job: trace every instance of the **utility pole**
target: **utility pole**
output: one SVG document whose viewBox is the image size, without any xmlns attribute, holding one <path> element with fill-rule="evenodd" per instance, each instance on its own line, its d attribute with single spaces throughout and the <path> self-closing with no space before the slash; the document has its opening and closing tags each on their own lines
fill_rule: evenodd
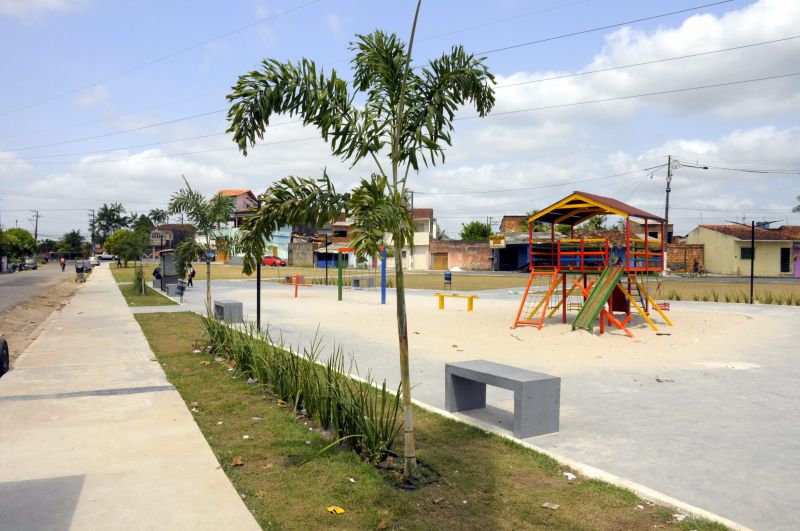
<svg viewBox="0 0 800 531">
<path fill-rule="evenodd" d="M 671 243 L 671 239 L 669 231 L 669 198 L 671 190 L 672 174 L 672 160 L 671 155 L 668 155 L 667 169 L 666 188 L 665 213 L 665 238 L 667 244 Z"/>
<path fill-rule="evenodd" d="M 31 210 L 34 214 L 34 224 L 35 222 L 34 231 L 34 236 L 35 246 L 33 254 L 35 261 L 38 257 L 37 247 L 38 245 L 38 226 L 39 214 L 38 210 Z"/>
<path fill-rule="evenodd" d="M 91 256 L 95 254 L 95 244 L 94 246 L 95 238 L 95 209 L 90 209 L 91 214 L 90 231 L 91 252 Z"/>
</svg>

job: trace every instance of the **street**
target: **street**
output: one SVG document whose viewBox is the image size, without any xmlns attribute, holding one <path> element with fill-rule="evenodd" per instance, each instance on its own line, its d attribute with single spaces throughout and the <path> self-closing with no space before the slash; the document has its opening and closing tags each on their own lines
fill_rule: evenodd
<svg viewBox="0 0 800 531">
<path fill-rule="evenodd" d="M 19 271 L 14 273 L 0 275 L 0 313 L 4 312 L 28 301 L 52 286 L 62 281 L 64 275 L 71 275 L 74 279 L 74 268 L 71 261 L 67 266 L 66 270 L 62 273 L 58 264 L 53 263 L 41 266 L 36 270 Z"/>
</svg>

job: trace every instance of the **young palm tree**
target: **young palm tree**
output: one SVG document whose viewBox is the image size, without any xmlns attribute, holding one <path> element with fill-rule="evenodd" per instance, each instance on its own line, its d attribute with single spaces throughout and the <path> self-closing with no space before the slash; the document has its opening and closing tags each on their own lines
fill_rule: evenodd
<svg viewBox="0 0 800 531">
<path fill-rule="evenodd" d="M 232 216 L 234 209 L 234 201 L 232 197 L 224 196 L 219 193 L 207 199 L 202 194 L 191 188 L 186 178 L 182 176 L 186 187 L 172 195 L 168 207 L 169 213 L 173 215 L 181 213 L 185 214 L 190 222 L 205 239 L 205 245 L 200 245 L 196 243 L 188 243 L 181 248 L 181 257 L 191 257 L 198 260 L 212 250 L 211 243 L 215 233 L 221 223 L 227 222 Z M 206 256 L 206 297 L 207 309 L 210 313 L 211 305 L 211 260 Z M 184 241 L 195 242 L 192 238 Z"/>
<path fill-rule="evenodd" d="M 156 225 L 160 225 L 168 223 L 168 214 L 166 210 L 156 208 L 149 211 L 148 216 L 152 221 Z"/>
<path fill-rule="evenodd" d="M 270 119 L 277 114 L 299 115 L 304 124 L 318 128 L 323 139 L 329 142 L 332 153 L 353 165 L 364 159 L 372 159 L 378 171 L 349 193 L 337 194 L 326 173 L 318 180 L 290 177 L 277 181 L 260 196 L 262 204 L 257 213 L 247 220 L 242 243 L 245 250 L 244 270 L 251 271 L 263 251 L 263 243 L 278 227 L 293 223 L 306 223 L 321 227 L 344 211 L 351 217 L 357 230 L 352 245 L 360 255 L 376 255 L 385 233 L 391 233 L 394 248 L 397 304 L 397 318 L 404 417 L 404 471 L 407 478 L 417 477 L 410 388 L 407 323 L 401 248 L 414 242 L 407 181 L 410 170 L 418 171 L 420 162 L 430 166 L 444 161 L 444 147 L 451 144 L 454 114 L 461 104 L 472 102 L 480 116 L 486 115 L 494 105 L 493 77 L 484 64 L 484 59 L 468 54 L 458 45 L 415 72 L 410 62 L 420 5 L 418 1 L 408 47 L 395 35 L 377 31 L 367 35 L 358 35 L 350 47 L 354 53 L 352 86 L 332 71 L 328 76 L 307 58 L 296 63 L 267 59 L 262 62 L 260 69 L 241 76 L 227 99 L 232 103 L 228 117 L 233 138 L 244 155 L 268 130 Z"/>
</svg>

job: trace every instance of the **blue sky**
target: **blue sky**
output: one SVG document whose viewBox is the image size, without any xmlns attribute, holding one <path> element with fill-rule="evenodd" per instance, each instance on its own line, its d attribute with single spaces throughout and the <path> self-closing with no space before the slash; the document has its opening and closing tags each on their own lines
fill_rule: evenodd
<svg viewBox="0 0 800 531">
<path fill-rule="evenodd" d="M 245 159 L 225 135 L 224 96 L 238 76 L 268 56 L 282 60 L 308 57 L 349 77 L 347 44 L 354 34 L 381 28 L 407 38 L 415 4 L 410 1 L 386 2 L 285 1 L 103 2 L 92 0 L 0 0 L 0 45 L 5 52 L 0 61 L 0 219 L 3 225 L 30 227 L 28 209 L 40 209 L 42 236 L 54 238 L 75 227 L 86 233 L 86 210 L 115 200 L 138 212 L 165 206 L 170 194 L 180 187 L 182 172 L 204 192 L 244 187 L 260 192 L 276 179 L 289 174 L 317 176 L 325 166 L 341 188 L 374 169 L 364 162 L 353 168 L 330 156 L 314 131 L 291 125 L 277 128 Z M 445 164 L 411 177 L 417 206 L 430 206 L 452 236 L 466 220 L 522 213 L 544 206 L 576 189 L 612 196 L 663 214 L 664 169 L 651 175 L 641 169 L 665 163 L 666 154 L 715 167 L 708 171 L 677 168 L 673 188 L 671 216 L 681 234 L 698 224 L 753 217 L 800 224 L 798 215 L 792 215 L 800 165 L 800 80 L 800 76 L 718 88 L 460 121 Z M 684 13 L 487 55 L 487 63 L 498 79 L 496 112 L 571 103 L 800 72 L 800 38 L 707 56 L 504 88 L 507 84 L 757 43 L 800 35 L 800 3 L 793 0 L 732 1 Z M 423 1 L 414 56 L 416 62 L 438 55 L 455 42 L 478 52 L 702 5 L 711 1 L 554 0 L 531 2 L 507 0 L 494 2 Z M 794 175 L 721 170 L 716 167 L 795 171 Z"/>
</svg>

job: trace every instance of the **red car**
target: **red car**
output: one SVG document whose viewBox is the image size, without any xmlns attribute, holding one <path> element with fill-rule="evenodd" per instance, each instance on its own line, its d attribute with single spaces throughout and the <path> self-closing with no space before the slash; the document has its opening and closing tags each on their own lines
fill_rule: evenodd
<svg viewBox="0 0 800 531">
<path fill-rule="evenodd" d="M 275 267 L 280 266 L 286 266 L 286 261 L 276 256 L 266 256 L 262 259 L 262 263 L 267 266 L 271 266 Z"/>
</svg>

